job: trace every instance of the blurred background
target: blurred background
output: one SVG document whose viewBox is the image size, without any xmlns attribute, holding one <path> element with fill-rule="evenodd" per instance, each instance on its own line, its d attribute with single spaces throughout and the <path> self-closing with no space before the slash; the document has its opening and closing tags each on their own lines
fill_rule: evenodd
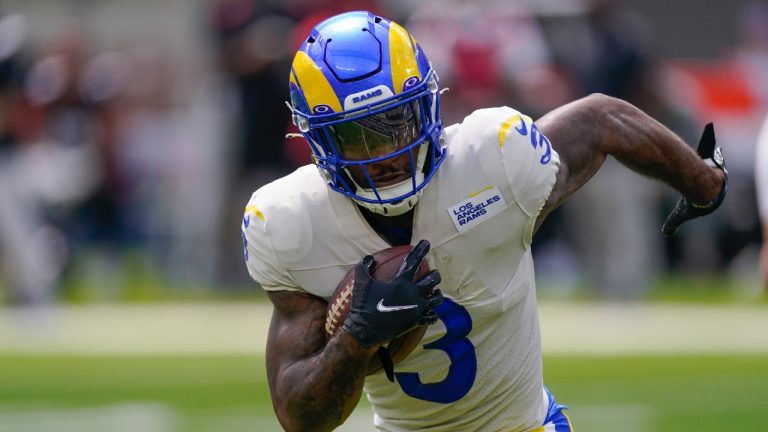
<svg viewBox="0 0 768 432">
<path fill-rule="evenodd" d="M 537 118 L 555 107 L 596 91 L 619 97 L 640 107 L 695 146 L 705 123 L 712 122 L 726 153 L 730 179 L 728 196 L 718 213 L 685 225 L 675 237 L 663 238 L 659 228 L 678 196 L 667 187 L 631 173 L 612 160 L 539 230 L 534 245 L 541 305 L 547 383 L 559 399 L 573 407 L 572 418 L 578 430 L 672 431 L 684 426 L 692 430 L 768 430 L 768 337 L 761 332 L 768 324 L 767 280 L 762 279 L 758 264 L 762 237 L 756 194 L 755 155 L 759 132 L 768 112 L 768 2 L 749 0 L 676 1 L 652 0 L 426 0 L 421 2 L 360 0 L 0 0 L 0 431 L 203 431 L 278 430 L 265 385 L 263 348 L 271 308 L 261 290 L 250 281 L 242 257 L 240 226 L 244 206 L 256 188 L 309 162 L 309 150 L 304 140 L 284 138 L 294 130 L 284 104 L 292 55 L 312 26 L 332 14 L 365 8 L 398 21 L 416 37 L 441 77 L 444 123 L 456 123 L 475 108 L 508 105 Z M 364 401 L 346 430 L 369 430 L 370 414 Z"/>
</svg>

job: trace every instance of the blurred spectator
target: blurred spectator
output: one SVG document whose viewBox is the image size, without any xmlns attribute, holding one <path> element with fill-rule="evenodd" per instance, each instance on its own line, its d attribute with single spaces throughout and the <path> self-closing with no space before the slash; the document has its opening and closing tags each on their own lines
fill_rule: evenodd
<svg viewBox="0 0 768 432">
<path fill-rule="evenodd" d="M 13 287 L 11 297 L 18 301 L 48 299 L 59 275 L 69 267 L 78 278 L 95 272 L 100 279 L 84 281 L 106 287 L 116 285 L 126 255 L 136 256 L 182 285 L 249 281 L 240 261 L 239 206 L 255 188 L 310 160 L 304 140 L 284 140 L 285 132 L 293 131 L 285 102 L 291 55 L 313 24 L 342 10 L 365 9 L 404 21 L 428 51 L 445 89 L 442 111 L 446 124 L 461 120 L 473 108 L 508 104 L 535 117 L 594 90 L 627 99 L 662 121 L 694 145 L 702 124 L 714 120 L 718 139 L 724 145 L 731 173 L 729 197 L 713 217 L 691 224 L 666 243 L 673 270 L 716 270 L 736 260 L 743 250 L 754 252 L 759 227 L 754 196 L 754 136 L 768 106 L 768 5 L 742 0 L 723 13 L 739 20 L 737 40 L 717 59 L 665 59 L 660 70 L 648 49 L 648 27 L 619 0 L 525 2 L 452 0 L 423 2 L 362 0 L 210 0 L 204 3 L 208 28 L 183 17 L 164 27 L 167 16 L 200 16 L 199 4 L 185 4 L 181 11 L 155 3 L 138 11 L 114 0 L 100 4 L 99 13 L 60 16 L 58 3 L 48 0 L 37 2 L 10 2 L 30 15 L 0 15 L 0 283 Z M 656 186 L 639 177 L 614 176 L 616 162 L 612 160 L 580 194 L 584 196 L 547 220 L 533 249 L 553 259 L 537 261 L 545 274 L 588 274 L 588 283 L 607 295 L 631 297 L 641 293 L 663 257 L 658 230 L 664 213 L 677 197 L 659 197 Z M 599 241 L 608 229 L 632 248 L 616 251 Z M 695 46 L 690 39 L 676 40 L 678 53 Z M 655 27 L 667 22 L 650 16 Z M 658 77 L 668 85 L 660 90 Z"/>
<path fill-rule="evenodd" d="M 291 32 L 296 22 L 287 13 L 279 2 L 263 0 L 215 0 L 211 7 L 211 24 L 216 37 L 218 60 L 222 69 L 231 75 L 240 95 L 240 136 L 234 156 L 235 166 L 238 173 L 243 174 L 258 169 L 275 170 L 274 176 L 286 169 L 287 165 L 282 147 L 285 127 L 289 118 L 288 110 L 282 108 L 289 95 L 285 83 L 290 67 Z"/>
<path fill-rule="evenodd" d="M 78 27 L 67 27 L 47 41 L 38 60 L 31 66 L 25 80 L 25 97 L 40 114 L 39 128 L 29 143 L 40 159 L 40 169 L 34 179 L 44 187 L 40 190 L 42 209 L 47 219 L 66 236 L 70 256 L 75 264 L 80 264 L 80 258 L 87 256 L 98 260 L 103 275 L 112 274 L 119 263 L 119 253 L 125 238 L 125 229 L 121 222 L 119 201 L 121 186 L 114 144 L 114 123 L 111 110 L 105 109 L 110 100 L 94 90 L 90 82 L 84 81 L 89 50 L 84 36 Z M 111 280 L 99 280 L 105 289 L 114 285 Z"/>
<path fill-rule="evenodd" d="M 768 116 L 766 116 L 761 132 L 758 138 L 755 172 L 756 172 L 756 183 L 758 195 L 759 213 L 762 223 L 762 230 L 763 236 L 760 260 L 760 267 L 766 292 L 768 292 Z"/>
<path fill-rule="evenodd" d="M 171 242 L 169 251 L 167 272 L 173 281 L 182 286 L 215 285 L 221 281 L 220 273 L 230 267 L 221 264 L 228 259 L 240 263 L 239 237 L 233 240 L 229 231 L 222 235 L 222 227 L 231 226 L 229 216 L 240 218 L 242 214 L 232 215 L 240 207 L 228 201 L 232 186 L 230 177 L 232 168 L 231 149 L 232 136 L 238 114 L 236 110 L 238 95 L 221 75 L 212 71 L 206 77 L 190 88 L 184 88 L 187 98 L 184 105 L 175 109 L 172 115 L 175 127 L 168 143 L 167 157 L 163 169 L 167 174 L 170 184 L 166 185 L 171 193 L 161 202 L 157 203 L 158 211 L 164 211 Z M 147 147 L 148 156 L 152 151 Z"/>
<path fill-rule="evenodd" d="M 727 156 L 729 175 L 729 188 L 728 197 L 714 217 L 690 226 L 681 236 L 668 244 L 679 248 L 672 256 L 679 256 L 678 268 L 708 271 L 728 269 L 738 275 L 751 265 L 753 253 L 759 240 L 760 225 L 755 199 L 755 140 L 768 103 L 766 96 L 768 51 L 768 7 L 754 2 L 744 2 L 734 8 L 739 40 L 719 58 L 712 60 L 678 60 L 668 62 L 666 90 L 670 100 L 688 109 L 699 124 L 714 122 L 718 142 L 722 143 Z"/>
<path fill-rule="evenodd" d="M 24 17 L 20 15 L 0 15 L 0 151 L 9 151 L 15 148 L 18 143 L 10 119 L 12 107 L 18 98 L 20 71 L 18 53 L 23 42 L 26 24 Z"/>
<path fill-rule="evenodd" d="M 218 231 L 224 207 L 226 137 L 231 111 L 226 87 L 222 88 L 215 76 L 194 78 L 187 71 L 183 58 L 162 42 L 127 44 L 122 51 L 106 51 L 92 56 L 85 62 L 80 75 L 81 100 L 96 110 L 105 148 L 110 156 L 103 167 L 112 186 L 109 192 L 114 204 L 114 217 L 105 221 L 113 232 L 108 250 L 97 240 L 85 238 L 81 248 L 99 253 L 86 256 L 86 276 L 101 286 L 119 285 L 119 275 L 130 268 L 160 275 L 177 286 L 216 283 L 215 270 L 220 258 L 220 242 Z"/>
<path fill-rule="evenodd" d="M 768 4 L 761 2 L 749 2 L 742 5 L 739 10 L 739 18 L 740 42 L 737 46 L 734 55 L 736 62 L 744 73 L 747 85 L 754 89 L 754 96 L 763 107 L 768 106 L 768 58 Z"/>
<path fill-rule="evenodd" d="M 178 133 L 183 127 L 174 79 L 180 79 L 177 69 L 173 65 L 179 62 L 172 52 L 161 44 L 151 45 L 139 44 L 118 52 L 106 52 L 96 55 L 89 61 L 86 70 L 91 72 L 92 80 L 106 87 L 108 82 L 114 83 L 115 98 L 101 104 L 102 115 L 110 120 L 111 142 L 114 165 L 111 170 L 118 186 L 114 192 L 118 212 L 115 229 L 122 231 L 120 245 L 124 251 L 140 249 L 158 267 L 167 261 L 170 245 L 175 240 L 172 229 L 177 214 L 171 211 L 173 200 L 179 198 L 179 191 L 173 188 L 175 176 L 179 176 L 185 161 L 196 156 L 195 149 L 177 145 Z M 205 170 L 200 169 L 200 177 L 204 178 Z M 193 205 L 186 211 L 197 211 Z"/>
<path fill-rule="evenodd" d="M 721 232 L 718 248 L 724 261 L 734 273 L 739 273 L 742 269 L 751 268 L 752 253 L 760 244 L 761 221 L 758 215 L 758 208 L 755 177 L 763 177 L 767 165 L 762 165 L 762 174 L 753 160 L 756 153 L 756 138 L 764 124 L 764 116 L 768 109 L 768 4 L 762 1 L 748 1 L 738 7 L 739 38 L 731 58 L 725 59 L 741 77 L 746 93 L 746 109 L 730 113 L 726 119 L 731 126 L 726 130 L 728 147 L 734 147 L 729 153 L 729 202 L 725 202 L 724 223 L 725 229 Z M 735 157 L 735 163 L 730 163 L 732 153 Z M 738 88 L 738 83 L 728 83 Z"/>
<path fill-rule="evenodd" d="M 242 209 L 233 204 L 244 202 L 253 191 L 262 185 L 287 173 L 290 167 L 284 152 L 283 142 L 290 114 L 284 103 L 289 97 L 286 82 L 290 67 L 291 43 L 292 30 L 296 23 L 280 2 L 267 0 L 212 0 L 209 9 L 209 22 L 213 33 L 218 66 L 227 74 L 236 95 L 237 126 L 228 159 L 227 196 L 224 201 L 226 210 L 220 228 L 223 254 L 218 273 L 227 282 L 241 283 L 248 281 L 239 256 L 241 237 L 238 231 L 233 228 L 242 215 Z"/>
<path fill-rule="evenodd" d="M 376 14 L 383 14 L 388 15 L 389 9 L 386 9 L 388 2 L 381 2 L 374 0 L 290 0 L 283 3 L 286 12 L 296 20 L 295 26 L 291 29 L 290 52 L 291 57 L 304 41 L 316 24 L 327 18 L 343 12 L 355 10 L 366 10 Z"/>
<path fill-rule="evenodd" d="M 421 2 L 408 20 L 408 27 L 425 51 L 430 53 L 430 60 L 439 75 L 442 87 L 450 89 L 441 102 L 441 114 L 446 125 L 458 122 L 475 109 L 493 106 L 511 105 L 536 117 L 569 99 L 567 82 L 558 80 L 556 70 L 552 67 L 549 49 L 537 21 L 522 3 L 497 0 L 472 1 L 462 0 Z"/>
<path fill-rule="evenodd" d="M 45 220 L 42 207 L 68 168 L 79 168 L 71 165 L 63 166 L 71 162 L 77 163 L 77 157 L 71 153 L 61 154 L 63 164 L 57 162 L 58 157 L 40 146 L 30 147 L 23 141 L 29 134 L 25 122 L 34 117 L 31 110 L 25 109 L 21 84 L 20 51 L 24 42 L 26 30 L 26 20 L 21 14 L 0 15 L 0 255 L 3 265 L 0 271 L 10 276 L 10 286 L 9 301 L 16 303 L 39 303 L 50 299 L 53 282 L 61 271 L 67 255 L 62 235 Z"/>
<path fill-rule="evenodd" d="M 579 193 L 579 199 L 567 203 L 558 216 L 541 228 L 570 239 L 576 250 L 574 254 L 589 287 L 606 297 L 631 298 L 639 296 L 647 289 L 651 278 L 660 267 L 659 252 L 662 248 L 660 232 L 661 222 L 657 216 L 660 186 L 641 176 L 627 176 L 618 162 L 610 157 L 601 170 Z M 543 21 L 556 61 L 571 73 L 579 88 L 580 96 L 598 92 L 629 101 L 671 127 L 658 94 L 655 79 L 655 65 L 647 47 L 647 35 L 644 23 L 619 0 L 593 0 L 587 3 L 588 9 L 575 14 L 545 17 Z M 558 257 L 538 257 L 544 267 L 553 259 L 558 263 Z M 552 249 L 544 245 L 542 251 L 552 253 Z"/>
</svg>

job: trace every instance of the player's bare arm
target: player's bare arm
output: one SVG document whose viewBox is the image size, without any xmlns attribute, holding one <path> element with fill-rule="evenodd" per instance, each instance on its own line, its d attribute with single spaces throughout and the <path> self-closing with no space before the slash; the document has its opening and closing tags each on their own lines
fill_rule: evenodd
<svg viewBox="0 0 768 432">
<path fill-rule="evenodd" d="M 371 358 L 381 345 L 419 325 L 433 324 L 438 319 L 433 309 L 442 302 L 442 294 L 435 287 L 440 281 L 440 274 L 434 270 L 417 282 L 413 282 L 413 276 L 429 250 L 429 243 L 422 240 L 409 252 L 396 276 L 389 282 L 378 282 L 369 274 L 375 259 L 370 255 L 366 256 L 357 264 L 350 310 L 340 331 L 326 343 L 325 323 L 327 302 L 310 294 L 285 291 L 270 292 L 269 297 L 275 307 L 267 341 L 267 372 L 274 408 L 283 427 L 288 431 L 301 430 L 325 431 L 333 429 L 345 421 L 359 401 L 365 377 Z M 382 308 L 381 303 L 393 306 L 389 310 Z"/>
<path fill-rule="evenodd" d="M 609 155 L 636 172 L 666 182 L 694 204 L 707 204 L 724 191 L 724 171 L 710 166 L 675 134 L 663 125 L 634 106 L 624 101 L 600 94 L 594 94 L 563 106 L 550 112 L 536 122 L 539 129 L 547 137 L 560 156 L 561 164 L 555 185 L 537 220 L 537 228 L 548 214 L 562 204 L 595 174 Z"/>
<path fill-rule="evenodd" d="M 319 431 L 332 430 L 345 421 L 359 401 L 368 363 L 378 347 L 364 348 L 345 331 L 341 331 L 326 343 L 324 328 L 327 304 L 324 300 L 308 294 L 286 291 L 268 292 L 274 310 L 267 341 L 267 375 L 274 408 L 281 424 L 286 431 L 299 431 L 312 430 Z"/>
</svg>

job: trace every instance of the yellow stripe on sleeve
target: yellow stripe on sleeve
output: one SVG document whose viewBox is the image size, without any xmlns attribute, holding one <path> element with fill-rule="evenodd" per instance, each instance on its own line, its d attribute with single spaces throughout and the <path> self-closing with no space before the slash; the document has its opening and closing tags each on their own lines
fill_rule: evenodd
<svg viewBox="0 0 768 432">
<path fill-rule="evenodd" d="M 499 142 L 500 149 L 502 148 L 509 130 L 517 123 L 520 121 L 522 128 L 514 128 L 522 135 L 528 135 L 528 128 L 525 124 L 532 124 L 533 122 L 531 118 L 526 115 L 516 114 L 503 122 L 498 132 Z"/>
<path fill-rule="evenodd" d="M 500 148 L 502 148 L 507 135 L 513 124 L 521 120 L 519 114 L 515 114 L 515 115 L 509 118 L 502 123 L 500 128 L 498 132 L 499 144 Z"/>
<path fill-rule="evenodd" d="M 263 214 L 255 205 L 247 205 L 245 209 L 245 213 L 247 214 L 249 213 L 254 215 L 263 221 L 266 222 L 265 216 Z"/>
</svg>

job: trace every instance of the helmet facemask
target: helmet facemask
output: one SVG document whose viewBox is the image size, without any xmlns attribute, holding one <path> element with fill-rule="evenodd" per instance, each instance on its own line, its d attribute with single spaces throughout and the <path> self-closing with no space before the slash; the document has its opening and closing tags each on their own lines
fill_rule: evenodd
<svg viewBox="0 0 768 432">
<path fill-rule="evenodd" d="M 423 126 L 419 106 L 414 100 L 382 112 L 355 121 L 340 123 L 329 127 L 334 145 L 344 165 L 343 170 L 358 195 L 366 199 L 379 201 L 408 194 L 416 190 L 418 184 L 422 183 L 424 178 L 423 168 L 428 150 L 423 144 L 418 144 Z M 384 214 L 391 215 L 411 208 L 407 200 L 402 200 L 399 205 L 391 204 L 380 209 Z M 368 206 L 368 202 L 357 200 L 358 203 L 375 211 L 378 205 Z"/>
<path fill-rule="evenodd" d="M 406 92 L 360 109 L 350 110 L 338 114 L 305 116 L 294 110 L 294 120 L 312 147 L 315 163 L 331 188 L 350 197 L 360 205 L 373 212 L 389 216 L 394 216 L 405 213 L 414 207 L 423 189 L 432 177 L 445 156 L 441 138 L 442 125 L 439 119 L 437 81 L 436 75 L 432 71 L 425 81 Z"/>
</svg>

